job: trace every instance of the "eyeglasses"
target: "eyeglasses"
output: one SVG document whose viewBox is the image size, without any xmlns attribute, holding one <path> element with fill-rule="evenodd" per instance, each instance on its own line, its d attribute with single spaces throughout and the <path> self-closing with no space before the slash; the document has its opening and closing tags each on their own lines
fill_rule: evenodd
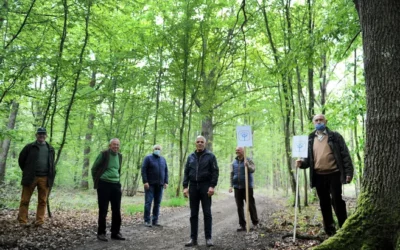
<svg viewBox="0 0 400 250">
<path fill-rule="evenodd" d="M 153 150 L 162 150 L 160 148 L 156 148 Z"/>
<path fill-rule="evenodd" d="M 196 143 L 204 143 L 204 141 L 196 141 Z"/>
</svg>

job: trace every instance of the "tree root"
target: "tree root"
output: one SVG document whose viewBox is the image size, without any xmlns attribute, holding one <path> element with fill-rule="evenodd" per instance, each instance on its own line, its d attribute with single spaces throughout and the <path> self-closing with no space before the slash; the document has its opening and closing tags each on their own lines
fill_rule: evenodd
<svg viewBox="0 0 400 250">
<path fill-rule="evenodd" d="M 300 234 L 296 233 L 296 239 L 311 240 L 315 240 L 321 242 L 322 242 L 327 239 L 326 237 L 318 236 L 314 236 L 310 235 Z M 293 237 L 293 233 L 288 233 L 284 235 L 283 234 L 282 239 L 284 239 L 288 237 Z"/>
</svg>

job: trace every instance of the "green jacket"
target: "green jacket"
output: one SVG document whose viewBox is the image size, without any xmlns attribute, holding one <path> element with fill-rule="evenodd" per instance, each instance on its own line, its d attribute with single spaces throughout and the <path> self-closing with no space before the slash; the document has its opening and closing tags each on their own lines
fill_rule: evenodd
<svg viewBox="0 0 400 250">
<path fill-rule="evenodd" d="M 106 150 L 105 150 L 100 153 L 101 157 L 101 159 L 99 162 L 95 162 L 92 167 L 91 169 L 94 186 L 94 189 L 97 189 L 100 178 L 106 170 L 108 166 L 110 155 L 110 150 L 108 149 Z M 122 163 L 122 156 L 119 152 L 118 154 L 119 160 L 119 168 L 118 172 L 120 175 Z"/>
<path fill-rule="evenodd" d="M 21 169 L 23 173 L 22 176 L 21 184 L 25 186 L 31 185 L 35 178 L 35 163 L 39 156 L 39 147 L 35 142 L 27 144 L 22 150 L 19 155 L 18 162 Z M 56 172 L 55 167 L 55 150 L 51 145 L 46 142 L 46 144 L 49 150 L 49 171 L 47 175 L 48 179 L 47 183 L 48 187 L 52 187 L 54 180 Z"/>
</svg>

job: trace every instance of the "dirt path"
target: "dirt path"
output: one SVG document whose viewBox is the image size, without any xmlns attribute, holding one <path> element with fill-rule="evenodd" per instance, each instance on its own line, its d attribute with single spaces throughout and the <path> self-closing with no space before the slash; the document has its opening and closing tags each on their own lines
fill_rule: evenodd
<svg viewBox="0 0 400 250">
<path fill-rule="evenodd" d="M 162 228 L 148 228 L 141 224 L 123 227 L 121 231 L 122 235 L 126 237 L 126 241 L 119 241 L 111 240 L 107 242 L 100 242 L 94 236 L 79 247 L 75 247 L 72 249 L 107 249 L 111 250 L 132 249 L 168 249 L 172 250 L 183 249 L 208 249 L 205 245 L 203 221 L 202 212 L 200 208 L 198 246 L 193 248 L 184 247 L 184 243 L 190 239 L 190 226 L 189 221 L 190 211 L 188 207 L 173 209 L 161 209 L 160 222 L 163 226 Z M 235 231 L 238 226 L 238 220 L 235 202 L 232 194 L 221 194 L 217 199 L 213 199 L 212 209 L 213 219 L 213 236 L 214 246 L 210 249 L 269 249 L 268 242 L 272 242 L 274 236 L 269 234 L 262 228 L 248 233 Z M 275 201 L 259 195 L 255 196 L 261 224 L 265 224 L 268 220 L 269 215 L 281 208 Z"/>
</svg>

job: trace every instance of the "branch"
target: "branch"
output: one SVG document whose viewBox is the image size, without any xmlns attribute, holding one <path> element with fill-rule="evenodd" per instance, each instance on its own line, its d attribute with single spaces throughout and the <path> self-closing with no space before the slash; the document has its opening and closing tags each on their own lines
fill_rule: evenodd
<svg viewBox="0 0 400 250">
<path fill-rule="evenodd" d="M 37 0 L 33 0 L 29 9 L 24 19 L 24 20 L 19 29 L 15 35 L 13 35 L 12 39 L 5 45 L 4 49 L 7 49 L 10 44 L 16 39 L 21 32 L 27 21 L 27 20 L 36 1 Z"/>
</svg>

